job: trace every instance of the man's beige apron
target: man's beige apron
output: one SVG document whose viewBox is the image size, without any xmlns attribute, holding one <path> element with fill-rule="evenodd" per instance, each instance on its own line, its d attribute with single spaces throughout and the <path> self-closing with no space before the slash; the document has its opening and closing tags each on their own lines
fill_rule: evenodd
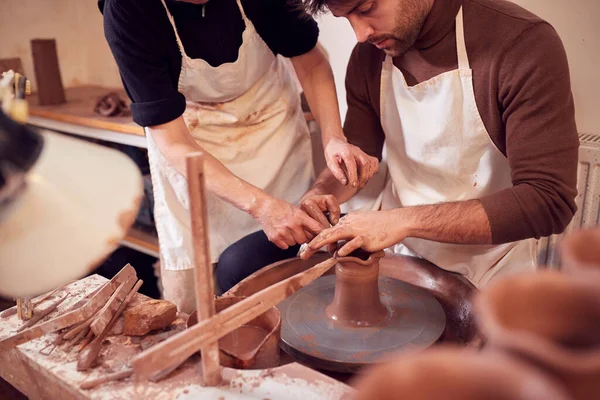
<svg viewBox="0 0 600 400">
<path fill-rule="evenodd" d="M 188 58 L 177 31 L 174 20 L 163 0 L 182 55 L 182 66 L 177 89 L 186 97 L 187 107 L 183 117 L 192 135 L 200 146 L 222 162 L 233 174 L 262 189 L 274 197 L 296 204 L 309 187 L 313 176 L 310 136 L 301 108 L 299 94 L 282 58 L 275 56 L 260 37 L 237 0 L 245 25 L 237 61 L 212 67 L 205 60 Z M 184 177 L 173 169 L 160 152 L 150 135 L 146 135 L 155 200 L 155 215 L 163 269 L 170 271 L 187 271 L 186 276 L 192 276 L 189 270 L 193 268 L 187 183 Z M 211 260 L 215 263 L 225 248 L 246 235 L 261 229 L 260 225 L 250 216 L 207 192 L 207 201 Z M 170 283 L 162 282 L 165 287 Z"/>
<path fill-rule="evenodd" d="M 381 80 L 381 121 L 386 137 L 386 145 L 389 180 L 381 200 L 381 209 L 477 199 L 512 186 L 511 173 L 507 158 L 499 151 L 490 138 L 477 109 L 472 81 L 472 75 L 466 50 L 463 25 L 462 8 L 456 19 L 458 70 L 447 72 L 412 87 L 408 86 L 401 71 L 393 65 L 392 58 L 387 56 L 383 64 Z M 413 238 L 408 238 L 392 249 L 396 253 L 420 256 L 446 270 L 461 273 L 478 287 L 485 285 L 490 279 L 516 272 L 535 269 L 535 240 L 528 240 L 500 245 L 453 245 Z"/>
</svg>

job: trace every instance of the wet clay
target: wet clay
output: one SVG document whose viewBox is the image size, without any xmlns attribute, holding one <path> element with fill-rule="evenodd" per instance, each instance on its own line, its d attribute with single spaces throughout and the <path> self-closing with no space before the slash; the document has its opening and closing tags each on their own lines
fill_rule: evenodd
<svg viewBox="0 0 600 400">
<path fill-rule="evenodd" d="M 345 257 L 337 257 L 335 292 L 333 301 L 326 309 L 327 316 L 340 324 L 351 326 L 378 326 L 384 324 L 389 315 L 389 311 L 381 302 L 379 291 L 379 259 L 385 256 L 383 252 L 371 254 L 361 251 Z"/>
<path fill-rule="evenodd" d="M 485 355 L 477 352 L 446 346 L 420 353 L 397 355 L 389 362 L 366 371 L 353 386 L 358 390 L 353 398 L 357 400 L 389 400 L 403 398 L 415 400 L 434 399 L 503 400 L 571 400 L 566 389 L 555 379 L 524 363 L 499 353 Z"/>
<path fill-rule="evenodd" d="M 527 332 L 573 349 L 595 347 L 600 346 L 600 325 L 596 322 L 600 320 L 600 297 L 597 281 L 582 278 L 566 276 L 560 272 L 547 270 L 529 274 L 521 274 L 498 281 L 481 292 L 477 300 L 478 313 L 481 319 L 482 329 L 486 330 L 492 342 L 498 333 L 502 336 L 508 332 Z"/>
<path fill-rule="evenodd" d="M 220 360 L 222 366 L 238 369 L 261 369 L 279 366 L 280 357 L 279 344 L 280 340 L 281 318 L 278 310 L 274 307 L 262 315 L 224 336 L 219 340 Z M 244 297 L 227 296 L 215 299 L 215 307 L 217 313 L 245 299 Z M 197 314 L 194 310 L 187 320 L 187 328 L 197 324 Z"/>
<path fill-rule="evenodd" d="M 488 336 L 488 348 L 502 350 L 531 364 L 562 382 L 574 400 L 596 399 L 600 390 L 600 299 L 597 280 L 582 276 L 571 276 L 554 271 L 544 271 L 533 274 L 524 274 L 508 277 L 489 286 L 481 293 L 476 303 L 482 331 Z"/>
<path fill-rule="evenodd" d="M 220 339 L 219 342 L 219 349 L 241 360 L 246 361 L 252 359 L 269 334 L 266 330 L 256 326 L 244 325 Z"/>
</svg>

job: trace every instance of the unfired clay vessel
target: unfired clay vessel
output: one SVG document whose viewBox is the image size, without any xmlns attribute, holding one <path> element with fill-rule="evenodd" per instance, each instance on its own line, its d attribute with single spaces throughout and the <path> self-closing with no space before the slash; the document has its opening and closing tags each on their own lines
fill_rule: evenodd
<svg viewBox="0 0 600 400">
<path fill-rule="evenodd" d="M 375 326 L 384 324 L 389 314 L 387 308 L 381 303 L 378 284 L 379 272 L 379 260 L 386 254 L 382 251 L 373 254 L 359 251 L 345 257 L 337 257 L 335 294 L 332 302 L 326 309 L 327 316 L 337 322 L 345 325 L 356 326 Z"/>
<path fill-rule="evenodd" d="M 222 366 L 239 369 L 258 369 L 273 368 L 280 365 L 280 353 L 279 344 L 281 336 L 281 318 L 279 312 L 274 306 L 266 312 L 238 329 L 238 333 L 234 331 L 219 341 L 220 355 L 220 362 Z M 241 301 L 244 297 L 227 296 L 215 299 L 215 309 L 217 313 Z M 197 323 L 197 312 L 193 311 L 189 317 L 187 323 L 188 328 Z M 231 351 L 232 344 L 237 344 L 235 352 Z M 260 335 L 260 331 L 264 332 L 263 337 L 250 337 Z M 245 343 L 234 343 L 238 341 L 245 341 Z"/>
<path fill-rule="evenodd" d="M 562 382 L 574 399 L 580 400 L 597 398 L 600 393 L 600 288 L 596 280 L 575 276 L 570 276 L 549 270 L 536 273 L 519 275 L 508 277 L 490 285 L 476 299 L 476 308 L 482 331 L 487 337 L 491 349 L 499 349 L 515 355 L 557 378 Z"/>
<path fill-rule="evenodd" d="M 499 353 L 485 355 L 471 350 L 460 349 L 455 347 L 439 347 L 415 354 L 399 354 L 391 361 L 366 371 L 364 375 L 354 385 L 358 392 L 353 398 L 357 400 L 394 400 L 399 399 L 422 400 L 440 399 L 497 400 L 569 400 L 569 396 L 559 382 L 523 362 Z"/>
<path fill-rule="evenodd" d="M 600 228 L 594 229 L 585 229 L 574 232 L 566 236 L 560 244 L 560 252 L 562 260 L 562 269 L 569 274 L 579 274 L 592 271 L 596 274 L 600 276 Z"/>
</svg>

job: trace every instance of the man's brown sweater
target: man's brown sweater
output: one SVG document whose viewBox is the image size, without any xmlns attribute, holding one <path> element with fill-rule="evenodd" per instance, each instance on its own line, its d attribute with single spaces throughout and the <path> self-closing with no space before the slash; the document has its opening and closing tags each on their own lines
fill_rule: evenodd
<svg viewBox="0 0 600 400">
<path fill-rule="evenodd" d="M 509 161 L 514 187 L 480 198 L 490 221 L 494 245 L 533 237 L 537 238 L 562 232 L 575 213 L 576 180 L 579 139 L 576 128 L 567 57 L 559 36 L 548 23 L 517 5 L 504 0 L 436 0 L 413 49 L 402 56 L 394 58 L 394 65 L 400 69 L 409 85 L 414 85 L 457 67 L 455 19 L 461 4 L 463 8 L 467 52 L 472 70 L 476 103 L 480 114 L 492 140 Z M 370 154 L 380 158 L 385 136 L 380 123 L 380 76 L 385 54 L 369 43 L 361 43 L 354 48 L 348 67 L 346 81 L 348 108 L 344 129 L 349 140 Z"/>
</svg>

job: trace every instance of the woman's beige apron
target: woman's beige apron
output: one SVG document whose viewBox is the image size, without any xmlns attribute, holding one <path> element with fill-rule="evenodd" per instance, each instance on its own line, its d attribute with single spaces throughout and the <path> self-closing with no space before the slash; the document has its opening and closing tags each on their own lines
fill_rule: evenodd
<svg viewBox="0 0 600 400">
<path fill-rule="evenodd" d="M 309 187 L 313 176 L 310 136 L 300 105 L 299 93 L 282 58 L 274 55 L 256 31 L 251 21 L 247 18 L 239 0 L 237 2 L 245 24 L 245 29 L 237 60 L 214 68 L 202 59 L 192 59 L 186 54 L 173 19 L 165 3 L 161 0 L 172 24 L 182 57 L 182 66 L 177 89 L 186 97 L 187 107 L 183 117 L 193 137 L 202 148 L 221 161 L 233 174 L 262 189 L 274 197 L 296 204 Z M 187 270 L 193 267 L 190 227 L 189 204 L 186 179 L 172 168 L 160 152 L 150 135 L 146 135 L 155 200 L 155 216 L 163 269 L 170 271 Z M 207 203 L 211 260 L 215 263 L 225 248 L 248 234 L 262 228 L 251 216 L 207 192 Z"/>
</svg>

